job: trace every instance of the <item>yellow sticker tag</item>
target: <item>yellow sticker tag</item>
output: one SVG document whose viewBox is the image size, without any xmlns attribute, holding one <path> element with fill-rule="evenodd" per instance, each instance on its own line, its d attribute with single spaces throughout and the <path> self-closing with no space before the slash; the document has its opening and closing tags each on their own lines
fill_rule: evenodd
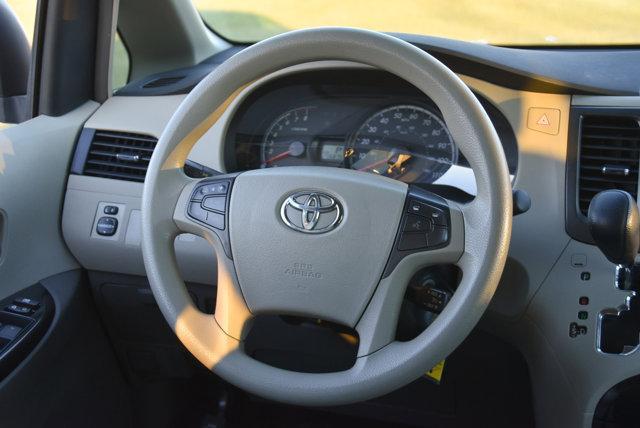
<svg viewBox="0 0 640 428">
<path fill-rule="evenodd" d="M 442 378 L 443 373 L 445 364 L 445 360 L 443 360 L 424 374 L 429 379 L 433 381 L 437 384 L 440 384 L 440 382 Z"/>
</svg>

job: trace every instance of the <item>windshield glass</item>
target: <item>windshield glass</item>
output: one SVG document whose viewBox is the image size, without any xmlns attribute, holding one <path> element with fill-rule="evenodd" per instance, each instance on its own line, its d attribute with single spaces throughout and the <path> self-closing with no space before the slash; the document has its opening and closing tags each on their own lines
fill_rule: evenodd
<svg viewBox="0 0 640 428">
<path fill-rule="evenodd" d="M 640 0 L 566 0 L 556 1 L 534 0 L 384 0 L 193 0 L 209 27 L 226 38 L 238 42 L 254 42 L 288 30 L 320 26 L 346 26 L 366 28 L 380 31 L 410 33 L 501 45 L 593 45 L 638 44 L 640 40 Z"/>
</svg>

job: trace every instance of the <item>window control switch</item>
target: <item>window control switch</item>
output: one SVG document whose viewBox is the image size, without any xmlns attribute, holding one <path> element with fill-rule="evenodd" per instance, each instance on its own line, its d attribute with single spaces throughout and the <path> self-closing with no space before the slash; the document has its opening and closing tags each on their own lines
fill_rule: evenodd
<svg viewBox="0 0 640 428">
<path fill-rule="evenodd" d="M 0 327 L 0 339 L 4 339 L 10 341 L 16 338 L 23 328 L 18 326 L 7 324 Z"/>
<path fill-rule="evenodd" d="M 32 313 L 32 309 L 14 304 L 9 306 L 8 306 L 4 309 L 9 312 L 21 315 L 29 315 Z"/>
<path fill-rule="evenodd" d="M 23 298 L 18 298 L 13 301 L 14 304 L 20 306 L 35 310 L 39 308 L 40 304 L 40 302 L 36 300 L 25 297 L 21 297 Z"/>
</svg>

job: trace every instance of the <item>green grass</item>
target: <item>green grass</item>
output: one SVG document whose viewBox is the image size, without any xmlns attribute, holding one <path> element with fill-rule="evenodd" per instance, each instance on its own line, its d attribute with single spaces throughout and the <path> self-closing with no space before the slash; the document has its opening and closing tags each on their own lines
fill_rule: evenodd
<svg viewBox="0 0 640 428">
<path fill-rule="evenodd" d="M 514 45 L 523 44 L 640 44 L 640 0 L 565 0 L 557 1 L 533 0 L 304 0 L 193 0 L 207 23 L 218 32 L 229 39 L 242 42 L 256 41 L 293 29 L 332 25 L 363 27 L 377 30 L 432 35 L 486 43 Z M 122 42 L 117 38 L 114 46 L 113 87 L 117 89 L 126 83 L 129 66 L 129 58 Z M 37 0 L 7 0 L 23 25 L 28 38 L 32 38 Z"/>
<path fill-rule="evenodd" d="M 233 40 L 243 41 L 254 41 L 261 40 L 288 30 L 289 29 L 265 16 L 243 12 L 203 10 L 201 14 L 204 20 L 211 25 L 218 32 Z"/>
<path fill-rule="evenodd" d="M 499 44 L 636 44 L 640 42 L 640 0 L 563 0 L 559 1 L 537 0 L 307 0 L 193 0 L 210 25 L 226 37 L 240 41 L 254 41 L 291 29 L 335 25 L 360 27 L 383 31 L 412 33 Z"/>
</svg>

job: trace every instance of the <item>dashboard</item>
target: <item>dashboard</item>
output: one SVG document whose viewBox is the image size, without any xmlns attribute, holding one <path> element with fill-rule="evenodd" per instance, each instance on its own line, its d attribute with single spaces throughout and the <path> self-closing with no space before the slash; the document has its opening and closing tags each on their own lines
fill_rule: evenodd
<svg viewBox="0 0 640 428">
<path fill-rule="evenodd" d="M 581 159 L 591 155 L 611 163 L 597 141 L 606 137 L 622 148 L 632 145 L 630 137 L 616 137 L 622 122 L 616 116 L 631 115 L 636 128 L 640 99 L 637 95 L 637 66 L 626 51 L 523 50 L 424 38 L 406 38 L 434 55 L 452 69 L 476 95 L 498 132 L 513 180 L 513 188 L 528 192 L 532 208 L 513 219 L 512 239 L 502 280 L 483 321 L 485 327 L 516 344 L 528 358 L 536 397 L 549 397 L 538 402 L 537 415 L 552 415 L 565 426 L 589 426 L 598 401 L 611 386 L 640 372 L 640 353 L 607 354 L 598 349 L 600 314 L 621 311 L 628 294 L 613 287 L 614 266 L 593 246 L 571 232 L 570 221 L 582 192 L 603 183 Z M 450 136 L 456 124 L 444 122 L 436 105 L 412 86 L 388 74 L 362 65 L 325 60 L 280 70 L 248 85 L 232 97 L 219 118 L 194 145 L 188 159 L 216 174 L 292 165 L 314 165 L 358 169 L 430 188 L 448 186 L 474 196 L 475 184 L 473 172 Z M 194 68 L 165 72 L 133 82 L 97 108 L 85 123 L 79 139 L 65 197 L 62 230 L 67 246 L 82 266 L 93 272 L 106 272 L 110 275 L 145 275 L 140 244 L 142 179 L 127 181 L 115 175 L 124 171 L 108 171 L 112 176 L 89 174 L 86 165 L 92 144 L 108 145 L 105 135 L 139 149 L 141 137 L 157 139 L 184 98 L 201 77 L 238 51 L 239 47 Z M 216 260 L 206 240 L 183 234 L 175 240 L 177 261 L 187 282 L 210 285 L 216 276 Z M 118 230 L 111 238 L 95 234 L 96 224 L 106 204 L 118 207 Z M 587 116 L 599 120 L 582 139 L 581 120 Z M 158 89 L 149 83 L 174 76 L 176 83 Z M 630 156 L 614 154 L 616 161 L 638 158 L 635 145 Z"/>
<path fill-rule="evenodd" d="M 350 74 L 332 69 L 287 75 L 270 82 L 257 89 L 241 102 L 232 118 L 225 137 L 226 163 L 230 171 L 304 165 L 346 168 L 387 176 L 407 183 L 422 184 L 436 184 L 453 165 L 468 167 L 468 163 L 459 151 L 437 106 L 413 86 L 382 71 L 360 69 Z M 517 166 L 517 147 L 514 132 L 502 114 L 485 99 L 480 98 L 501 138 L 511 174 L 515 173 Z"/>
</svg>

